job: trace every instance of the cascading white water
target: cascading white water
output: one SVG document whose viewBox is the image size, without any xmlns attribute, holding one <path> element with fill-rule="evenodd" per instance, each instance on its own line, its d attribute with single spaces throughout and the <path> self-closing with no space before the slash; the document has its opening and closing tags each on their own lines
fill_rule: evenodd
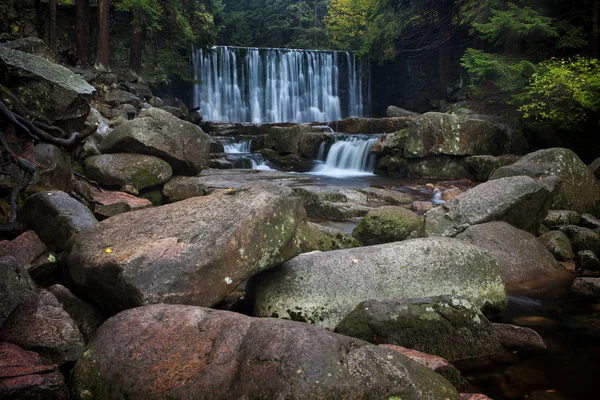
<svg viewBox="0 0 600 400">
<path fill-rule="evenodd" d="M 228 154 L 251 153 L 251 145 L 252 141 L 250 140 L 245 140 L 243 141 L 238 143 L 234 143 L 226 144 L 222 147 L 224 147 L 224 151 L 227 155 Z"/>
<path fill-rule="evenodd" d="M 350 136 L 339 136 L 334 144 L 330 148 L 324 161 L 316 166 L 310 174 L 341 177 L 372 175 L 376 165 L 376 157 L 370 154 L 370 149 L 377 140 L 378 136 L 368 135 L 354 135 Z M 319 150 L 319 156 L 324 152 L 324 143 Z"/>
<path fill-rule="evenodd" d="M 217 46 L 210 51 L 196 50 L 194 56 L 195 79 L 202 83 L 195 88 L 194 99 L 204 119 L 209 121 L 262 123 L 267 122 L 306 122 L 338 120 L 350 116 L 363 117 L 363 92 L 361 64 L 353 53 L 345 52 L 345 65 L 342 66 L 338 52 L 285 49 L 266 49 Z M 340 70 L 343 66 L 347 72 L 348 79 L 340 90 Z M 340 96 L 343 92 L 343 106 Z"/>
</svg>

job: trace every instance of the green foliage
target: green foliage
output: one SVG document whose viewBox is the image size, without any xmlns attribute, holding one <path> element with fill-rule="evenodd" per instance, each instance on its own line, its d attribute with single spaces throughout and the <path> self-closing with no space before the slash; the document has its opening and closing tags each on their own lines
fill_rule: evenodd
<svg viewBox="0 0 600 400">
<path fill-rule="evenodd" d="M 463 67 L 467 70 L 471 77 L 472 87 L 482 83 L 487 80 L 493 80 L 495 85 L 502 91 L 513 91 L 521 89 L 526 85 L 532 75 L 535 71 L 535 65 L 526 60 L 510 58 L 503 55 L 486 53 L 482 51 L 469 48 L 461 59 Z"/>
<path fill-rule="evenodd" d="M 521 105 L 519 109 L 524 117 L 548 123 L 558 128 L 576 130 L 581 129 L 584 123 L 600 109 L 600 65 L 598 60 L 579 57 L 568 59 L 553 59 L 543 62 L 539 66 L 539 71 L 533 75 L 530 84 L 525 88 L 525 92 L 514 97 Z"/>
<path fill-rule="evenodd" d="M 373 7 L 374 0 L 331 0 L 328 5 L 328 13 L 324 20 L 326 28 L 326 34 L 329 43 L 333 48 L 343 50 L 358 50 L 362 46 L 364 37 L 367 27 L 367 18 L 369 9 Z"/>
</svg>

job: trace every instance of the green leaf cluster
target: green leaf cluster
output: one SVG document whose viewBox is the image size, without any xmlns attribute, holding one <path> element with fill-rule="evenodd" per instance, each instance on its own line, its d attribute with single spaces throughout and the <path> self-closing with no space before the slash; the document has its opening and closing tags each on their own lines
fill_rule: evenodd
<svg viewBox="0 0 600 400">
<path fill-rule="evenodd" d="M 502 91 L 513 91 L 521 89 L 528 83 L 530 78 L 536 69 L 536 65 L 524 59 L 513 58 L 500 54 L 487 53 L 476 49 L 468 48 L 461 60 L 462 66 L 466 69 L 471 78 L 472 88 L 476 87 L 483 82 L 491 80 Z"/>
<path fill-rule="evenodd" d="M 586 121 L 600 110 L 600 66 L 597 59 L 589 59 L 578 56 L 570 59 L 553 59 L 545 61 L 540 64 L 537 72 L 533 74 L 530 82 L 522 93 L 515 96 L 515 100 L 520 104 L 519 110 L 524 117 L 547 123 L 560 129 L 580 130 Z"/>
</svg>

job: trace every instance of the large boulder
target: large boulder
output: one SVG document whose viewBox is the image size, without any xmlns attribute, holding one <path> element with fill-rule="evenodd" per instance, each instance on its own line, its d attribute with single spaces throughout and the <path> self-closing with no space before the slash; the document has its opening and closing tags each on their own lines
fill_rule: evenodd
<svg viewBox="0 0 600 400">
<path fill-rule="evenodd" d="M 198 177 L 186 177 L 176 176 L 164 185 L 162 192 L 167 202 L 174 202 L 183 200 L 188 198 L 207 195 L 210 191 L 202 182 L 202 178 Z"/>
<path fill-rule="evenodd" d="M 571 260 L 574 258 L 574 254 L 571 243 L 568 237 L 562 232 L 553 230 L 542 234 L 539 238 L 540 242 L 545 246 L 547 250 L 551 252 L 557 260 L 564 261 Z"/>
<path fill-rule="evenodd" d="M 45 243 L 49 250 L 56 251 L 61 251 L 64 245 L 71 237 L 92 226 L 97 224 L 97 220 L 88 208 L 62 191 L 50 191 L 48 192 L 41 192 L 28 197 L 19 213 L 19 221 L 25 228 L 34 230 L 41 240 Z"/>
<path fill-rule="evenodd" d="M 322 129 L 314 128 L 309 125 L 298 125 L 289 127 L 274 127 L 270 129 L 267 138 L 267 146 L 272 149 L 285 154 L 289 153 L 299 155 L 303 155 L 303 149 L 306 156 L 315 156 L 321 142 L 328 140 L 330 136 L 322 131 Z"/>
<path fill-rule="evenodd" d="M 387 108 L 386 112 L 386 116 L 389 117 L 417 117 L 421 115 L 420 113 L 415 112 L 404 109 L 396 106 L 391 105 Z"/>
<path fill-rule="evenodd" d="M 491 324 L 478 308 L 465 299 L 453 296 L 439 296 L 435 297 L 383 300 L 373 300 L 362 302 L 337 325 L 335 332 L 348 336 L 354 337 L 373 343 L 384 343 L 397 345 L 439 356 L 451 361 L 488 355 L 496 351 L 499 345 Z"/>
<path fill-rule="evenodd" d="M 33 399 L 48 400 L 65 400 L 69 399 L 68 392 L 64 377 L 58 370 L 57 365 L 33 352 L 24 350 L 14 344 L 0 343 L 0 399 L 27 400 Z"/>
<path fill-rule="evenodd" d="M 197 175 L 209 160 L 210 152 L 210 143 L 208 137 L 201 128 L 191 123 L 178 119 L 167 112 L 156 108 L 151 108 L 144 111 L 136 119 L 121 124 L 110 133 L 106 137 L 100 144 L 100 150 L 104 153 L 114 153 L 129 152 L 156 156 L 168 162 L 172 166 L 174 173 L 182 175 Z"/>
<path fill-rule="evenodd" d="M 412 117 L 399 117 L 377 118 L 359 118 L 351 117 L 338 121 L 333 121 L 328 124 L 335 132 L 354 134 L 369 134 L 392 133 L 407 128 L 414 118 Z"/>
<path fill-rule="evenodd" d="M 572 225 L 567 225 L 560 228 L 560 231 L 564 233 L 569 239 L 572 245 L 573 251 L 577 253 L 585 250 L 589 250 L 596 254 L 596 256 L 600 257 L 600 234 L 588 228 Z"/>
<path fill-rule="evenodd" d="M 557 190 L 553 192 L 550 201 L 550 208 L 559 210 L 563 209 L 576 211 L 580 213 L 590 211 L 600 199 L 600 187 L 594 175 L 572 150 L 562 148 L 551 148 L 537 151 L 524 156 L 514 164 L 498 168 L 489 179 L 498 179 L 511 176 L 524 175 L 537 179 L 553 176 L 559 179 Z"/>
<path fill-rule="evenodd" d="M 473 175 L 476 180 L 483 181 L 487 181 L 493 172 L 498 168 L 503 166 L 512 164 L 518 160 L 520 156 L 508 154 L 498 156 L 484 155 L 471 156 L 464 159 L 464 164 L 467 170 Z"/>
<path fill-rule="evenodd" d="M 530 281 L 538 280 L 560 274 L 564 270 L 556 259 L 534 235 L 514 227 L 504 221 L 497 221 L 471 226 L 455 237 L 485 249 L 493 257 L 500 268 L 506 286 L 512 286 Z"/>
<path fill-rule="evenodd" d="M 483 183 L 426 213 L 425 218 L 425 231 L 428 236 L 455 236 L 470 226 L 497 220 L 505 221 L 520 229 L 532 232 L 536 232 L 542 219 L 545 215 L 547 201 L 550 195 L 549 190 L 542 184 L 527 176 L 515 176 Z"/>
<path fill-rule="evenodd" d="M 9 316 L 20 304 L 36 295 L 36 286 L 20 261 L 12 256 L 5 256 L 0 258 L 0 328 Z"/>
<path fill-rule="evenodd" d="M 372 245 L 404 240 L 415 231 L 419 230 L 423 225 L 422 220 L 413 212 L 402 207 L 396 206 L 385 206 L 368 212 L 353 231 L 353 235 L 362 245 Z"/>
<path fill-rule="evenodd" d="M 488 310 L 501 310 L 507 303 L 500 271 L 496 263 L 483 249 L 456 239 L 446 238 L 424 238 L 372 246 L 318 253 L 303 254 L 273 269 L 252 277 L 248 290 L 248 297 L 253 304 L 254 315 L 262 317 L 275 317 L 305 321 L 332 329 L 353 309 L 361 302 L 368 300 L 434 296 L 452 293 L 467 298 L 478 307 Z"/>
<path fill-rule="evenodd" d="M 298 226 L 306 223 L 306 215 L 299 199 L 291 196 L 291 190 L 277 185 L 263 183 L 201 197 L 196 197 L 159 207 L 130 212 L 112 217 L 76 236 L 69 244 L 66 268 L 74 287 L 80 289 L 105 310 L 112 313 L 125 309 L 155 303 L 171 303 L 213 306 L 249 277 L 295 256 L 299 253 L 298 243 L 294 239 Z"/>
<path fill-rule="evenodd" d="M 116 154 L 104 154 L 87 158 L 84 163 L 86 176 L 102 185 L 114 187 L 121 187 L 129 184 L 139 190 L 160 185 L 168 181 L 172 176 L 172 170 L 170 165 L 165 161 L 159 158 L 152 156 L 139 154 L 120 153 Z"/>
<path fill-rule="evenodd" d="M 83 125 L 90 110 L 89 102 L 95 93 L 95 89 L 75 73 L 59 65 L 40 57 L 9 48 L 4 46 L 0 46 L 0 81 L 20 99 L 24 106 L 45 116 L 54 124 L 68 131 L 76 131 Z"/>
<path fill-rule="evenodd" d="M 404 136 L 402 141 L 403 147 L 403 156 L 407 158 L 421 158 L 445 155 L 449 156 L 492 155 L 502 154 L 504 142 L 507 138 L 506 132 L 490 123 L 482 120 L 469 119 L 456 115 L 431 112 L 422 115 L 414 120 L 410 125 L 408 131 Z"/>
<path fill-rule="evenodd" d="M 351 338 L 332 333 L 314 326 L 289 321 L 251 318 L 240 314 L 181 305 L 154 305 L 125 311 L 110 319 L 101 327 L 86 353 L 78 362 L 73 373 L 74 392 L 79 399 L 142 399 L 146 400 L 174 398 L 181 399 L 251 399 L 266 398 L 305 399 L 309 398 L 380 399 L 460 399 L 453 386 L 432 371 L 393 351 Z"/>
<path fill-rule="evenodd" d="M 41 291 L 35 296 L 22 303 L 6 320 L 0 329 L 0 341 L 4 341 L 18 345 L 24 349 L 34 351 L 60 365 L 66 362 L 74 362 L 80 357 L 84 350 L 84 340 L 74 321 L 64 309 L 53 294 L 47 291 Z"/>
<path fill-rule="evenodd" d="M 41 38 L 35 37 L 24 37 L 9 42 L 0 44 L 2 46 L 6 47 L 33 55 L 41 57 L 51 62 L 55 63 L 59 63 L 57 56 L 53 53 L 45 42 Z"/>
</svg>

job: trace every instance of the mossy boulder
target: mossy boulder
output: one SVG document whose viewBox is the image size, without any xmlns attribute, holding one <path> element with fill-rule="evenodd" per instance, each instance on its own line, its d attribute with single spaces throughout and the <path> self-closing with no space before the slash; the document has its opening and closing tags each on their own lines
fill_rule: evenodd
<svg viewBox="0 0 600 400">
<path fill-rule="evenodd" d="M 485 250 L 465 242 L 449 238 L 425 238 L 385 244 L 319 253 L 303 254 L 273 269 L 254 276 L 249 283 L 247 293 L 252 305 L 254 315 L 262 317 L 276 317 L 310 322 L 333 330 L 340 321 L 360 303 L 367 300 L 434 296 L 451 293 L 466 297 L 478 307 L 487 310 L 500 310 L 506 306 L 506 296 L 500 271 L 496 263 Z"/>
<path fill-rule="evenodd" d="M 362 341 L 333 333 L 311 325 L 282 320 L 253 318 L 236 313 L 182 305 L 153 305 L 125 311 L 110 319 L 100 328 L 89 348 L 73 370 L 73 391 L 76 399 L 137 399 L 154 400 L 177 399 L 356 399 L 459 400 L 460 396 L 452 385 L 434 372 L 391 350 Z"/>
<path fill-rule="evenodd" d="M 174 202 L 187 199 L 188 198 L 207 195 L 211 192 L 201 181 L 199 177 L 186 177 L 176 176 L 164 185 L 162 192 L 167 202 Z"/>
<path fill-rule="evenodd" d="M 438 157 L 431 157 L 420 159 L 405 159 L 405 170 L 396 174 L 407 178 L 413 178 L 442 179 L 447 180 L 471 178 L 471 173 L 466 169 L 463 157 L 457 157 L 442 156 Z"/>
<path fill-rule="evenodd" d="M 498 168 L 503 166 L 512 164 L 518 160 L 520 156 L 507 154 L 498 156 L 484 155 L 471 156 L 464 159 L 464 163 L 466 168 L 476 180 L 483 181 L 487 181 L 493 172 Z"/>
<path fill-rule="evenodd" d="M 320 129 L 307 125 L 296 125 L 288 127 L 272 127 L 269 131 L 267 138 L 267 146 L 271 149 L 283 154 L 294 154 L 299 156 L 305 153 L 313 156 L 317 153 L 320 143 L 327 140 L 330 137 Z"/>
<path fill-rule="evenodd" d="M 377 118 L 359 118 L 351 117 L 338 121 L 333 121 L 328 124 L 335 132 L 353 134 L 376 134 L 397 132 L 408 127 L 414 117 L 399 117 Z"/>
<path fill-rule="evenodd" d="M 568 238 L 563 232 L 557 231 L 550 231 L 541 235 L 539 239 L 544 246 L 553 254 L 556 259 L 563 261 L 572 260 L 574 257 L 574 255 L 571 243 Z"/>
<path fill-rule="evenodd" d="M 150 108 L 140 113 L 139 117 L 120 125 L 107 135 L 105 139 L 101 142 L 99 147 L 102 153 L 135 153 L 155 156 L 168 162 L 176 174 L 187 176 L 197 175 L 208 162 L 210 155 L 210 142 L 207 135 L 203 132 L 201 128 L 189 122 L 178 119 L 167 112 L 156 108 Z"/>
<path fill-rule="evenodd" d="M 551 148 L 537 151 L 526 155 L 513 164 L 499 168 L 491 175 L 490 180 L 512 176 L 523 175 L 538 179 L 549 177 L 558 177 L 557 189 L 553 191 L 550 201 L 550 208 L 558 210 L 573 210 L 581 213 L 592 211 L 600 199 L 600 187 L 595 176 L 573 151 L 565 148 Z"/>
<path fill-rule="evenodd" d="M 584 250 L 589 250 L 595 253 L 600 258 L 600 234 L 588 228 L 572 225 L 567 225 L 560 228 L 560 231 L 564 233 L 569 239 L 572 245 L 573 251 L 577 253 Z"/>
<path fill-rule="evenodd" d="M 546 216 L 542 222 L 545 226 L 551 229 L 559 228 L 559 227 L 567 225 L 579 225 L 581 218 L 581 214 L 575 211 L 571 210 L 549 210 Z"/>
<path fill-rule="evenodd" d="M 37 56 L 20 51 L 11 49 L 5 46 L 0 46 L 0 81 L 21 100 L 24 106 L 45 116 L 54 124 L 69 132 L 77 131 L 82 127 L 90 111 L 90 106 L 89 102 L 95 94 L 95 89 L 79 76 L 65 67 Z"/>
<path fill-rule="evenodd" d="M 121 187 L 129 184 L 139 190 L 163 184 L 171 179 L 172 175 L 172 170 L 170 165 L 165 161 L 157 157 L 138 154 L 120 153 L 118 154 L 104 154 L 87 158 L 84 162 L 86 176 L 102 185 L 113 187 Z"/>
<path fill-rule="evenodd" d="M 315 223 L 309 222 L 307 226 L 303 226 L 298 229 L 296 239 L 300 244 L 301 252 L 304 253 L 315 251 L 328 251 L 349 248 L 359 247 L 360 243 L 353 237 L 335 229 L 326 227 Z"/>
<path fill-rule="evenodd" d="M 171 303 L 213 306 L 251 276 L 274 266 L 299 254 L 299 243 L 295 240 L 297 227 L 306 224 L 306 214 L 299 199 L 291 195 L 291 190 L 274 184 L 257 183 L 238 190 L 223 191 L 209 196 L 195 197 L 159 207 L 144 209 L 114 216 L 75 236 L 68 244 L 65 271 L 75 289 L 85 292 L 90 299 L 109 313 L 143 305 L 159 303 Z"/>
<path fill-rule="evenodd" d="M 478 308 L 463 298 L 445 295 L 436 297 L 396 299 L 384 300 L 373 300 L 362 302 L 337 325 L 335 332 L 373 343 L 383 343 L 397 345 L 439 356 L 451 361 L 488 355 L 497 350 L 499 346 L 494 330 L 491 324 Z"/>
<path fill-rule="evenodd" d="M 413 212 L 402 207 L 394 206 L 386 206 L 370 211 L 366 214 L 358 225 L 353 231 L 352 235 L 363 245 L 372 245 L 404 240 L 415 231 L 419 230 L 423 225 L 423 221 Z"/>
</svg>

